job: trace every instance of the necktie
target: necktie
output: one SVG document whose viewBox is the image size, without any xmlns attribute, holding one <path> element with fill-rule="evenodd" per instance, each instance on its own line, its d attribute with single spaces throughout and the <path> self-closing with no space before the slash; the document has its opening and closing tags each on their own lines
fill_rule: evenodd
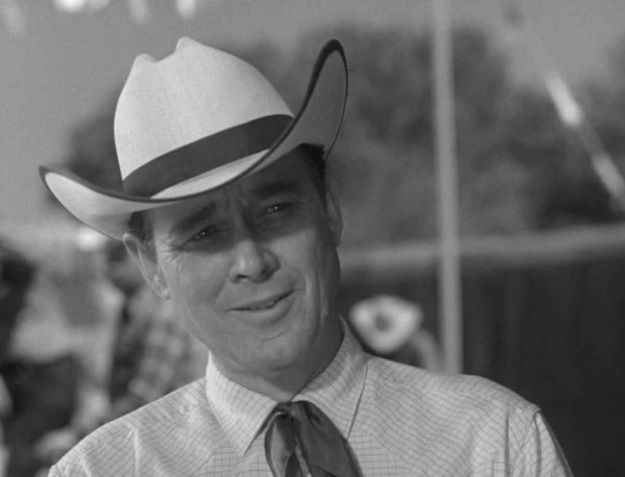
<svg viewBox="0 0 625 477">
<path fill-rule="evenodd" d="M 268 463 L 275 477 L 302 477 L 303 473 L 297 460 L 296 447 L 298 445 L 312 477 L 359 477 L 358 468 L 350 452 L 347 442 L 332 422 L 320 409 L 310 402 L 299 401 L 290 403 L 281 403 L 277 405 L 271 416 L 265 439 L 265 450 Z"/>
</svg>

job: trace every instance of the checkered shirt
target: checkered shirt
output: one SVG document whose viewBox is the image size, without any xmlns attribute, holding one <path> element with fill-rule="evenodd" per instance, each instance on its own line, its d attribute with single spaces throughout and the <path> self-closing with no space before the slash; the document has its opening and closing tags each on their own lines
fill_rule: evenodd
<svg viewBox="0 0 625 477">
<path fill-rule="evenodd" d="M 364 353 L 353 336 L 348 331 L 332 363 L 293 400 L 310 400 L 323 410 L 347 439 L 364 476 L 570 476 L 566 462 L 539 409 L 505 388 L 481 378 L 469 376 L 444 376 L 374 357 Z M 50 477 L 71 476 L 271 476 L 264 450 L 266 420 L 276 402 L 241 386 L 221 375 L 209 360 L 206 376 L 153 403 L 102 427 L 82 441 L 51 469 Z"/>
<path fill-rule="evenodd" d="M 148 325 L 143 329 L 144 335 L 143 351 L 129 383 L 126 394 L 114 402 L 110 418 L 119 417 L 163 396 L 168 393 L 200 377 L 202 373 L 198 366 L 205 366 L 205 348 L 180 324 L 177 316 L 170 316 L 165 313 L 155 313 Z"/>
</svg>

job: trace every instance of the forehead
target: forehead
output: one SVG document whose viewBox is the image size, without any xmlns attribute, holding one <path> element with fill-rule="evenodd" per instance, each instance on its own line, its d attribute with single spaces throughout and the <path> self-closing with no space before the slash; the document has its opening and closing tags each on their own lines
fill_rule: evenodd
<svg viewBox="0 0 625 477">
<path fill-rule="evenodd" d="M 299 153 L 296 151 L 279 159 L 258 171 L 244 178 L 223 187 L 215 191 L 209 192 L 198 197 L 180 202 L 172 205 L 151 211 L 150 216 L 154 231 L 164 230 L 171 231 L 175 228 L 181 228 L 187 225 L 192 225 L 196 213 L 204 217 L 217 211 L 232 197 L 236 196 L 244 199 L 246 205 L 251 205 L 280 194 L 292 194 L 312 200 L 318 196 L 314 185 L 313 174 L 311 168 Z"/>
</svg>

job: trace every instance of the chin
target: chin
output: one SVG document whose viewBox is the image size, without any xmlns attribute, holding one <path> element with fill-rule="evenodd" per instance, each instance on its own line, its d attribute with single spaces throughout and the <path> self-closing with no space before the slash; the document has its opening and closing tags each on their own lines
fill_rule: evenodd
<svg viewBox="0 0 625 477">
<path fill-rule="evenodd" d="M 304 336 L 294 336 L 289 333 L 285 333 L 265 343 L 268 345 L 267 354 L 258 357 L 258 363 L 262 362 L 267 365 L 267 369 L 283 369 L 295 366 L 300 366 L 310 359 L 309 354 L 311 347 L 310 339 L 308 339 Z"/>
</svg>

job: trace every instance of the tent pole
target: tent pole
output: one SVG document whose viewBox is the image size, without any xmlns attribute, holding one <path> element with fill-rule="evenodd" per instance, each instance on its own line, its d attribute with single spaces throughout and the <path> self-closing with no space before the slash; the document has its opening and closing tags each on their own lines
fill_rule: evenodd
<svg viewBox="0 0 625 477">
<path fill-rule="evenodd" d="M 454 107 L 453 58 L 449 0 L 433 0 L 434 23 L 432 45 L 433 67 L 436 162 L 437 167 L 439 240 L 438 287 L 440 326 L 445 372 L 452 374 L 462 372 L 463 367 L 462 358 L 463 351 L 462 340 L 460 255 L 458 233 L 458 186 L 456 164 L 456 139 Z"/>
</svg>

